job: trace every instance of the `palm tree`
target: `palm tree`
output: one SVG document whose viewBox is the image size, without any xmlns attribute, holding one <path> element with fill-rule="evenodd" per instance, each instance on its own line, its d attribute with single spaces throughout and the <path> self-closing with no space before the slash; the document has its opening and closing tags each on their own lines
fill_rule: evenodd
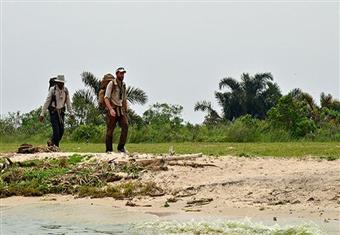
<svg viewBox="0 0 340 235">
<path fill-rule="evenodd" d="M 275 105 L 281 96 L 280 90 L 277 84 L 272 82 L 273 80 L 271 73 L 259 73 L 251 76 L 247 73 L 241 74 L 241 81 L 239 82 L 233 78 L 229 77 L 223 78 L 219 83 L 219 91 L 214 92 L 218 103 L 222 108 L 224 118 L 228 120 L 233 120 L 238 117 L 247 114 L 249 114 L 257 118 L 264 119 L 268 110 Z M 229 91 L 223 91 L 226 87 Z M 205 110 L 209 110 L 207 105 Z M 197 111 L 203 109 L 194 109 Z"/>
<path fill-rule="evenodd" d="M 295 88 L 290 92 L 289 93 L 294 99 L 304 104 L 306 109 L 308 113 L 308 117 L 313 119 L 314 120 L 318 121 L 320 116 L 319 108 L 315 102 L 312 96 L 306 92 L 304 92 L 300 89 L 299 88 Z"/>
<path fill-rule="evenodd" d="M 207 124 L 213 124 L 218 122 L 222 119 L 221 118 L 217 111 L 215 111 L 212 107 L 212 106 L 211 102 L 203 101 L 201 102 L 197 102 L 195 105 L 194 110 L 196 111 L 200 111 L 207 112 L 207 117 L 206 115 L 204 123 Z"/>
<path fill-rule="evenodd" d="M 340 112 L 340 101 L 333 98 L 331 94 L 325 95 L 326 94 L 322 92 L 320 98 L 321 108 L 326 108 Z"/>
<path fill-rule="evenodd" d="M 327 107 L 325 108 L 329 108 L 331 107 L 333 102 L 333 98 L 332 95 L 328 94 L 327 96 L 323 91 L 320 96 L 320 103 L 322 108 Z"/>
</svg>

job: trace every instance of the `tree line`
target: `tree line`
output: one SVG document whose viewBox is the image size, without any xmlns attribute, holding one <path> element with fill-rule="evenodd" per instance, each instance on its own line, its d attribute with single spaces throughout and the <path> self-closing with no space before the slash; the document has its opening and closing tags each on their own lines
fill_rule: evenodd
<svg viewBox="0 0 340 235">
<path fill-rule="evenodd" d="M 319 106 L 311 95 L 297 88 L 284 95 L 281 92 L 271 73 L 260 73 L 253 75 L 244 72 L 239 81 L 230 77 L 222 78 L 214 95 L 220 109 L 215 109 L 210 101 L 200 101 L 193 107 L 195 111 L 202 111 L 206 113 L 203 123 L 195 125 L 184 121 L 181 116 L 184 107 L 179 105 L 155 103 L 140 116 L 130 108 L 128 113 L 130 126 L 129 142 L 174 142 L 193 141 L 214 142 L 231 141 L 236 142 L 314 140 L 319 141 L 340 141 L 340 102 L 329 94 L 321 93 Z M 75 119 L 66 119 L 66 140 L 71 141 L 102 142 L 105 129 L 104 110 L 99 107 L 97 101 L 101 81 L 90 72 L 83 72 L 80 77 L 86 88 L 75 91 L 72 99 L 73 107 L 75 111 Z M 0 119 L 0 133 L 3 141 L 16 141 L 21 140 L 40 141 L 49 136 L 51 132 L 48 121 L 44 125 L 36 122 L 41 108 L 37 108 L 28 113 L 10 113 L 5 117 Z M 127 87 L 127 97 L 130 104 L 138 104 L 145 105 L 148 99 L 147 94 L 140 88 Z"/>
</svg>

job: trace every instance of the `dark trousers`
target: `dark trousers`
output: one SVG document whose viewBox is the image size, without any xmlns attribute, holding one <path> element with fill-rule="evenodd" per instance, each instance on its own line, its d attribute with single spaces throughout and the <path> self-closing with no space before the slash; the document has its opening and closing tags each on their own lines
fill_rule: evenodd
<svg viewBox="0 0 340 235">
<path fill-rule="evenodd" d="M 50 118 L 53 131 L 52 139 L 52 143 L 56 146 L 59 147 L 60 140 L 61 140 L 64 133 L 64 121 L 65 113 L 60 111 L 58 115 L 58 111 L 50 111 Z"/>
<path fill-rule="evenodd" d="M 116 116 L 114 117 L 111 116 L 109 111 L 107 111 L 106 114 L 106 122 L 107 126 L 106 137 L 106 152 L 111 151 L 109 152 L 113 151 L 112 143 L 113 141 L 113 133 L 117 123 L 118 121 L 120 128 L 121 126 L 121 133 L 119 142 L 118 149 L 124 148 L 127 139 L 128 131 L 128 119 L 126 114 L 122 114 L 118 116 L 118 114 L 116 111 Z"/>
</svg>

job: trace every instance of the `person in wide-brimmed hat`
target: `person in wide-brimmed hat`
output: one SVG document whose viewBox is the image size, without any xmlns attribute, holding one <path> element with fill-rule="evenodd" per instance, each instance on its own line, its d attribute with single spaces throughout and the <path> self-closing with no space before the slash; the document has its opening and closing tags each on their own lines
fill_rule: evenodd
<svg viewBox="0 0 340 235">
<path fill-rule="evenodd" d="M 64 133 L 64 122 L 66 106 L 72 117 L 74 117 L 74 113 L 71 104 L 70 100 L 70 96 L 68 90 L 65 86 L 65 79 L 64 75 L 58 75 L 57 77 L 50 79 L 50 86 L 49 90 L 48 95 L 42 109 L 41 113 L 39 117 L 39 121 L 42 122 L 44 121 L 44 116 L 47 111 L 49 111 L 51 124 L 53 131 L 53 135 L 51 139 L 48 143 L 48 145 L 53 145 L 59 147 L 59 143 Z"/>
</svg>

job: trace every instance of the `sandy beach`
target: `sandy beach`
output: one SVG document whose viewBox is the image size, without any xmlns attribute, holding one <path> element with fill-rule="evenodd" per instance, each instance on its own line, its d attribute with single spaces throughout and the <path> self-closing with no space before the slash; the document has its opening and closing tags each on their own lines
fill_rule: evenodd
<svg viewBox="0 0 340 235">
<path fill-rule="evenodd" d="M 109 208 L 122 209 L 130 213 L 141 213 L 146 216 L 127 217 L 129 221 L 139 218 L 161 218 L 168 219 L 191 218 L 217 218 L 240 219 L 246 217 L 261 221 L 270 221 L 274 223 L 285 223 L 289 221 L 311 221 L 328 227 L 333 235 L 340 231 L 339 221 L 340 217 L 340 167 L 339 160 L 329 161 L 308 157 L 301 159 L 294 158 L 248 157 L 237 157 L 229 156 L 217 157 L 204 156 L 189 160 L 179 160 L 174 164 L 167 164 L 167 170 L 149 170 L 142 173 L 139 181 L 154 182 L 164 190 L 164 195 L 155 197 L 145 196 L 136 197 L 132 199 L 118 200 L 111 198 L 92 199 L 88 198 L 80 198 L 70 195 L 48 195 L 41 197 L 11 197 L 1 199 L 1 207 L 6 208 L 13 208 L 35 204 L 82 205 L 85 209 L 95 205 Z M 101 161 L 126 161 L 142 159 L 156 159 L 162 157 L 143 154 L 127 156 L 116 154 L 92 154 L 94 159 Z M 13 161 L 20 161 L 67 156 L 73 153 L 41 153 L 37 154 L 5 154 Z M 121 222 L 126 222 L 123 218 Z"/>
</svg>

